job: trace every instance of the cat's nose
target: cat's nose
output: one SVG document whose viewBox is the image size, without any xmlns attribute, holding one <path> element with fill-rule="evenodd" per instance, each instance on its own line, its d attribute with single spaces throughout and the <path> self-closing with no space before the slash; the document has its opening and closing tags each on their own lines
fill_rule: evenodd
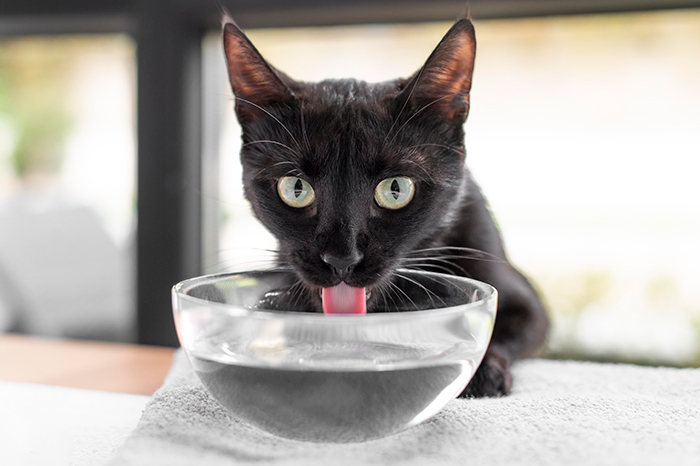
<svg viewBox="0 0 700 466">
<path fill-rule="evenodd" d="M 322 260 L 330 266 L 336 276 L 342 280 L 348 277 L 356 265 L 362 260 L 363 256 L 359 253 L 352 254 L 354 255 L 341 258 L 334 257 L 328 254 L 324 254 L 321 256 Z"/>
</svg>

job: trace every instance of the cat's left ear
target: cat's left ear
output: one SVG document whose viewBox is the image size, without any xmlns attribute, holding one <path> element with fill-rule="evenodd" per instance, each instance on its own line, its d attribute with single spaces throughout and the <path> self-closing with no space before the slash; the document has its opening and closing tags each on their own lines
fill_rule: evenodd
<svg viewBox="0 0 700 466">
<path fill-rule="evenodd" d="M 430 109 L 436 110 L 447 120 L 462 123 L 466 120 L 469 109 L 469 94 L 471 87 L 476 48 L 475 34 L 473 25 L 469 19 L 461 19 L 448 31 L 421 69 L 411 78 L 399 97 L 402 102 L 408 100 L 415 106 L 415 110 Z"/>
<path fill-rule="evenodd" d="M 227 63 L 230 82 L 236 99 L 236 112 L 240 122 L 249 121 L 264 114 L 266 108 L 277 103 L 289 102 L 294 98 L 291 90 L 285 82 L 294 82 L 289 78 L 273 69 L 265 60 L 242 31 L 234 23 L 226 23 L 223 28 L 223 38 L 225 55 Z"/>
</svg>

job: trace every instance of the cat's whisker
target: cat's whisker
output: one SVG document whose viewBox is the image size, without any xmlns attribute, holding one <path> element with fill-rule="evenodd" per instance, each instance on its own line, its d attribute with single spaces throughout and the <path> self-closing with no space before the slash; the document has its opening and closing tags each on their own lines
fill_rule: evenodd
<svg viewBox="0 0 700 466">
<path fill-rule="evenodd" d="M 396 273 L 396 276 L 401 278 L 414 284 L 418 286 L 425 291 L 430 300 L 432 304 L 432 308 L 436 308 L 435 302 L 433 296 L 442 302 L 443 306 L 445 305 L 445 302 L 436 294 L 417 281 L 410 278 L 402 274 Z"/>
<path fill-rule="evenodd" d="M 386 286 L 382 284 L 383 285 L 381 285 L 377 287 L 377 291 L 382 298 L 384 302 L 385 306 L 384 308 L 388 313 L 390 310 L 386 295 Z"/>
<path fill-rule="evenodd" d="M 231 271 L 239 267 L 243 270 L 243 267 L 248 267 L 248 264 L 255 264 L 251 266 L 254 267 L 257 265 L 263 265 L 266 263 L 262 261 L 251 261 L 241 262 L 237 261 L 233 264 L 231 264 L 231 260 L 227 259 L 209 265 L 203 269 L 204 274 L 215 273 L 220 272 Z M 270 264 L 274 264 L 276 262 L 269 261 Z"/>
<path fill-rule="evenodd" d="M 244 267 L 232 266 L 230 267 L 225 267 L 217 270 L 214 272 L 218 274 L 235 273 L 241 273 L 253 271 L 258 271 L 281 272 L 286 272 L 290 270 L 284 267 L 280 268 L 272 267 L 260 267 L 260 268 L 252 266 Z"/>
<path fill-rule="evenodd" d="M 234 96 L 236 100 L 249 104 L 259 109 L 275 120 L 290 136 L 294 141 L 299 148 L 301 147 L 298 141 L 294 136 L 290 130 L 276 117 L 267 110 L 260 106 L 246 99 L 236 96 Z"/>
<path fill-rule="evenodd" d="M 405 264 L 401 267 L 414 270 L 436 269 L 451 275 L 457 275 L 455 271 L 447 267 L 436 264 L 424 263 L 417 263 L 413 264 Z M 465 273 L 466 277 L 468 275 Z"/>
<path fill-rule="evenodd" d="M 418 163 L 412 160 L 408 159 L 404 159 L 403 161 L 409 163 L 410 163 L 416 166 L 423 171 L 426 175 L 426 179 L 429 180 L 433 180 L 433 176 L 428 171 L 425 167 Z"/>
<path fill-rule="evenodd" d="M 455 260 L 466 260 L 483 262 L 500 263 L 505 263 L 505 260 L 498 260 L 480 257 L 457 255 L 440 255 L 438 256 L 429 256 L 409 257 L 403 259 L 404 262 L 427 261 L 437 261 L 450 264 L 456 267 L 461 267 L 455 263 Z"/>
<path fill-rule="evenodd" d="M 457 275 L 450 267 L 452 267 L 465 276 L 469 277 L 470 275 L 465 268 L 454 262 L 446 259 L 440 258 L 436 258 L 425 258 L 429 262 L 424 263 L 429 266 L 435 266 L 438 264 L 433 264 L 433 262 L 438 262 L 445 265 L 440 265 L 440 267 L 444 267 L 452 271 L 451 273 Z M 408 265 L 418 265 L 421 263 L 412 262 Z"/>
<path fill-rule="evenodd" d="M 400 309 L 396 302 L 396 301 L 393 296 L 395 293 L 391 286 L 391 282 L 387 282 L 384 287 L 384 292 L 385 296 L 389 298 L 392 302 L 395 311 L 398 312 Z M 387 311 L 391 313 L 391 309 L 390 309 L 387 304 Z"/>
<path fill-rule="evenodd" d="M 259 144 L 271 144 L 278 145 L 287 149 L 293 153 L 293 154 L 298 156 L 299 154 L 298 152 L 289 146 L 280 142 L 272 140 L 256 140 L 258 141 L 253 141 L 242 144 L 241 148 L 252 145 Z"/>
<path fill-rule="evenodd" d="M 213 253 L 209 256 L 211 257 L 217 254 L 219 255 L 223 253 L 240 253 L 243 258 L 248 258 L 271 259 L 280 258 L 290 256 L 290 254 L 288 253 L 270 249 L 250 247 L 233 247 L 231 248 L 221 248 L 215 253 Z M 231 260 L 235 260 L 235 258 L 231 258 Z"/>
<path fill-rule="evenodd" d="M 211 254 L 210 257 L 216 254 L 220 254 L 224 252 L 243 251 L 247 252 L 250 251 L 259 251 L 265 253 L 270 253 L 276 256 L 287 256 L 291 254 L 275 249 L 263 248 L 251 246 L 245 246 L 243 247 L 239 247 L 221 248 L 217 250 L 217 252 Z M 268 257 L 267 255 L 263 256 L 262 255 L 259 257 Z"/>
<path fill-rule="evenodd" d="M 421 144 L 417 144 L 409 147 L 406 149 L 408 150 L 421 147 L 429 146 L 433 146 L 442 148 L 453 151 L 462 156 L 466 158 L 466 152 L 464 149 L 460 150 L 460 148 L 440 144 L 432 143 L 425 143 Z"/>
<path fill-rule="evenodd" d="M 443 100 L 449 98 L 453 97 L 457 95 L 466 95 L 462 93 L 450 93 L 452 94 L 447 94 L 440 97 L 426 104 L 422 107 L 413 113 L 402 125 L 394 134 L 389 142 L 390 145 L 396 137 L 409 122 L 423 111 L 434 104 Z"/>
<path fill-rule="evenodd" d="M 426 279 L 434 281 L 434 282 L 445 286 L 449 286 L 461 292 L 467 297 L 470 293 L 455 283 L 446 278 L 438 276 L 432 275 L 424 275 L 423 277 Z"/>
<path fill-rule="evenodd" d="M 281 256 L 274 255 L 256 255 L 254 256 L 248 255 L 236 258 L 232 257 L 222 259 L 216 262 L 209 265 L 209 267 L 220 265 L 229 262 L 240 262 L 242 259 L 247 261 L 268 262 L 277 263 L 286 259 Z"/>
<path fill-rule="evenodd" d="M 423 73 L 425 69 L 425 66 L 419 70 L 417 75 L 412 83 L 412 87 L 399 112 L 393 121 L 383 141 L 382 145 L 382 149 L 386 146 L 386 142 L 388 138 L 391 134 L 396 124 L 410 101 L 412 96 Z"/>
<path fill-rule="evenodd" d="M 453 260 L 465 260 L 485 262 L 498 263 L 505 263 L 505 261 L 500 259 L 493 259 L 489 258 L 472 256 L 462 255 L 448 255 L 430 256 L 422 256 L 405 259 L 408 260 L 439 260 L 437 259 L 445 260 L 452 259 L 447 262 L 454 263 Z"/>
<path fill-rule="evenodd" d="M 462 252 L 468 252 L 473 254 L 477 254 L 491 257 L 494 262 L 504 262 L 504 259 L 494 254 L 481 250 L 472 248 L 451 246 L 443 246 L 441 247 L 435 247 L 420 249 L 410 251 L 405 255 L 410 256 L 416 254 L 431 252 L 449 251 Z M 465 256 L 457 255 L 454 253 L 456 257 L 454 258 L 470 258 L 469 256 Z M 444 257 L 441 254 L 440 257 Z"/>
<path fill-rule="evenodd" d="M 275 271 L 289 271 L 290 269 L 289 265 L 278 262 L 266 260 L 250 260 L 246 261 L 240 261 L 225 267 L 218 267 L 218 263 L 216 271 L 220 273 L 224 273 L 238 271 L 258 270 Z M 208 268 L 210 272 L 214 270 L 213 266 Z"/>
<path fill-rule="evenodd" d="M 293 168 L 289 171 L 293 171 L 296 170 L 296 166 L 293 162 L 289 161 L 281 161 L 264 168 L 256 173 L 255 172 L 254 178 L 261 178 L 263 174 L 270 170 L 271 170 L 281 165 L 291 165 Z"/>
<path fill-rule="evenodd" d="M 302 99 L 299 106 L 300 110 L 300 114 L 302 133 L 302 137 L 306 145 L 307 150 L 310 150 L 311 148 L 306 129 L 306 125 L 304 115 L 304 103 L 303 99 Z"/>
<path fill-rule="evenodd" d="M 295 167 L 280 176 L 279 178 L 282 178 L 286 176 L 301 176 L 301 171 L 297 168 Z M 278 185 L 275 183 L 271 183 L 267 189 L 267 194 L 268 194 Z M 256 176 L 257 178 L 260 174 L 260 171 Z"/>
<path fill-rule="evenodd" d="M 416 309 L 417 310 L 419 310 L 419 308 L 411 298 L 397 285 L 393 283 L 389 282 L 393 289 L 394 289 L 401 293 Z"/>
<path fill-rule="evenodd" d="M 289 268 L 274 268 L 266 267 L 262 268 L 250 267 L 243 268 L 235 267 L 231 267 L 229 268 L 224 268 L 215 272 L 217 274 L 235 274 L 251 272 L 258 272 L 262 271 L 269 272 L 289 272 Z"/>
<path fill-rule="evenodd" d="M 301 279 L 297 279 L 297 281 L 289 288 L 288 292 L 292 292 L 290 300 L 290 309 L 294 309 L 298 303 L 305 290 L 305 285 Z M 296 294 L 296 296 L 293 295 Z"/>
<path fill-rule="evenodd" d="M 435 246 L 437 247 L 432 247 L 419 249 L 415 249 L 407 253 L 409 254 L 432 251 L 447 250 L 454 250 L 472 252 L 486 254 L 490 254 L 485 251 L 478 249 L 465 247 L 455 246 Z"/>
<path fill-rule="evenodd" d="M 237 263 L 250 263 L 254 262 L 261 263 L 267 263 L 278 264 L 286 262 L 286 259 L 282 257 L 266 256 L 262 255 L 260 256 L 249 256 L 233 258 L 225 258 L 217 262 L 217 264 L 222 264 L 227 262 L 232 264 Z"/>
</svg>

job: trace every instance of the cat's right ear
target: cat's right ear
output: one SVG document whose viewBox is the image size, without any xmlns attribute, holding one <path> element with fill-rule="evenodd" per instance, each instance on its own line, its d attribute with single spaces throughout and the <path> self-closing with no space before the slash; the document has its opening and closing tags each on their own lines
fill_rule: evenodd
<svg viewBox="0 0 700 466">
<path fill-rule="evenodd" d="M 272 105 L 289 101 L 293 99 L 293 93 L 268 63 L 264 59 L 247 37 L 235 24 L 228 23 L 223 26 L 223 40 L 225 56 L 227 63 L 229 78 L 236 101 L 236 113 L 241 123 L 253 120 L 265 114 L 266 108 Z"/>
</svg>

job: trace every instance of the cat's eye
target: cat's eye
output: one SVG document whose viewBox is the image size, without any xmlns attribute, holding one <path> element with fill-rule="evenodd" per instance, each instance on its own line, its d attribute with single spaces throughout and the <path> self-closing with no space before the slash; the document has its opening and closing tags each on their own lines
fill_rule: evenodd
<svg viewBox="0 0 700 466">
<path fill-rule="evenodd" d="M 283 202 L 292 207 L 301 208 L 309 206 L 315 199 L 315 194 L 313 189 L 308 182 L 300 178 L 292 176 L 287 176 L 279 179 L 277 185 L 278 193 Z"/>
<path fill-rule="evenodd" d="M 383 208 L 395 210 L 405 207 L 413 198 L 415 190 L 414 182 L 409 178 L 405 177 L 392 177 L 384 180 L 379 183 L 375 190 L 375 199 L 378 205 Z"/>
</svg>

